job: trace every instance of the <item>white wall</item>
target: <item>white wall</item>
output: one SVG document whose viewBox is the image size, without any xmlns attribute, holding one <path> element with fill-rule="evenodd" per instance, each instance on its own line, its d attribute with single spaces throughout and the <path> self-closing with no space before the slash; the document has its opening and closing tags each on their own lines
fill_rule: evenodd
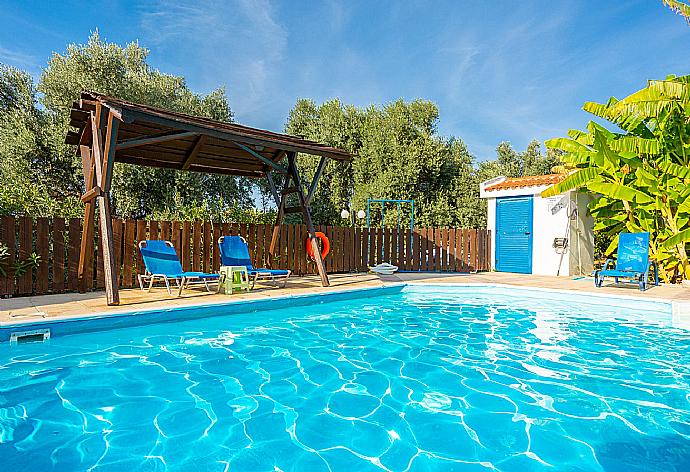
<svg viewBox="0 0 690 472">
<path fill-rule="evenodd" d="M 571 204 L 573 207 L 577 206 L 577 219 L 571 221 L 570 254 L 570 275 L 588 275 L 593 271 L 594 255 L 594 236 L 593 231 L 594 221 L 593 217 L 589 214 L 588 205 L 594 198 L 589 194 L 572 192 L 571 199 Z"/>
<path fill-rule="evenodd" d="M 496 252 L 495 254 L 496 246 L 496 198 L 487 198 L 487 229 L 491 231 L 490 237 L 491 241 L 491 256 L 490 265 L 492 270 L 495 270 Z"/>
<path fill-rule="evenodd" d="M 533 195 L 533 238 L 532 273 L 537 275 L 564 276 L 577 275 L 581 272 L 578 268 L 578 261 L 582 266 L 582 273 L 590 273 L 593 251 L 593 220 L 588 214 L 586 205 L 591 199 L 585 195 L 578 195 L 578 205 L 577 220 L 569 218 L 576 206 L 574 191 L 554 197 L 541 198 L 540 193 L 545 187 L 514 189 L 507 191 L 485 192 L 482 196 L 487 199 L 487 227 L 491 232 L 491 266 L 495 271 L 496 223 L 496 198 L 507 196 Z M 569 244 L 562 257 L 563 250 L 553 248 L 554 239 L 568 237 Z M 580 243 L 580 258 L 571 256 L 571 250 L 577 250 Z"/>
<path fill-rule="evenodd" d="M 565 254 L 561 255 L 563 250 L 553 248 L 554 238 L 563 238 L 567 236 L 569 221 L 568 217 L 570 210 L 569 193 L 549 198 L 542 198 L 538 195 L 534 195 L 533 244 L 532 273 L 538 275 L 569 275 L 569 259 L 568 249 L 565 250 Z"/>
</svg>

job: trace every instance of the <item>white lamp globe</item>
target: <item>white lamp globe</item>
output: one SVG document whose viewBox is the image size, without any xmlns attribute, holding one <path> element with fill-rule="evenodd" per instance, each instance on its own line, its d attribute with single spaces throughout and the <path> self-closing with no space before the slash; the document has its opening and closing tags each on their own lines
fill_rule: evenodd
<svg viewBox="0 0 690 472">
<path fill-rule="evenodd" d="M 343 209 L 340 214 L 341 218 L 346 219 L 348 219 L 350 216 L 349 210 Z"/>
<path fill-rule="evenodd" d="M 364 219 L 366 216 L 366 214 L 364 210 L 359 210 L 357 214 L 357 217 L 360 219 Z"/>
</svg>

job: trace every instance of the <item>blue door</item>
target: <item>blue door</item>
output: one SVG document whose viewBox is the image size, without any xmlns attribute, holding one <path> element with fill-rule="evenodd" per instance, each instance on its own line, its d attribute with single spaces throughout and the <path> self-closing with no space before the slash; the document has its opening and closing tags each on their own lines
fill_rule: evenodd
<svg viewBox="0 0 690 472">
<path fill-rule="evenodd" d="M 496 198 L 496 262 L 495 266 L 497 271 L 523 273 L 532 273 L 533 210 L 533 197 L 529 196 L 515 197 Z"/>
</svg>

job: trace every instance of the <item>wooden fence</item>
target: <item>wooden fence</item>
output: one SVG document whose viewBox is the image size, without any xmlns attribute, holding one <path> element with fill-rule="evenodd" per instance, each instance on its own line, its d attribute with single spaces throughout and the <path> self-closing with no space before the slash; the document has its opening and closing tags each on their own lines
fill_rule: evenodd
<svg viewBox="0 0 690 472">
<path fill-rule="evenodd" d="M 316 273 L 314 264 L 307 259 L 306 250 L 307 229 L 305 225 L 282 225 L 278 253 L 273 259 L 268 253 L 273 225 L 176 221 L 153 221 L 113 219 L 113 227 L 116 265 L 120 268 L 119 281 L 120 287 L 127 288 L 137 285 L 136 276 L 144 267 L 136 243 L 144 239 L 169 239 L 176 248 L 184 269 L 196 271 L 218 271 L 220 262 L 217 240 L 222 235 L 241 234 L 248 242 L 254 266 L 290 269 L 297 275 Z M 325 260 L 327 273 L 359 272 L 366 271 L 368 266 L 383 262 L 390 262 L 408 271 L 463 272 L 490 270 L 490 232 L 482 229 L 426 228 L 411 230 L 353 228 L 347 227 L 318 226 L 317 231 L 325 232 L 331 243 L 331 252 Z M 80 249 L 81 219 L 66 220 L 57 218 L 0 217 L 0 241 L 9 247 L 10 260 L 25 260 L 33 251 L 41 257 L 39 267 L 17 278 L 0 276 L 0 297 L 9 296 L 54 293 L 77 290 L 77 269 Z M 101 249 L 95 230 L 94 263 L 86 276 L 91 280 L 90 289 L 102 289 L 104 285 Z"/>
</svg>

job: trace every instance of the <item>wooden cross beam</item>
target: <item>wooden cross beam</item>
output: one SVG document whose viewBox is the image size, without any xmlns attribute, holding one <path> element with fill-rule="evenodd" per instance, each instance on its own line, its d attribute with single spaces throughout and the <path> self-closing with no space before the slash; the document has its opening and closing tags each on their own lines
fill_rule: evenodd
<svg viewBox="0 0 690 472">
<path fill-rule="evenodd" d="M 95 185 L 88 191 L 84 193 L 81 197 L 81 201 L 85 203 L 91 202 L 93 200 L 99 196 L 101 195 L 102 189 L 96 185 Z"/>
<path fill-rule="evenodd" d="M 319 181 L 325 167 L 326 161 L 326 157 L 322 156 L 318 165 L 314 176 L 311 183 L 306 199 L 307 204 L 310 205 L 316 190 Z"/>
<path fill-rule="evenodd" d="M 281 205 L 279 196 L 273 179 L 272 172 L 271 173 L 270 171 L 266 174 L 270 189 L 276 205 L 278 208 Z"/>
<path fill-rule="evenodd" d="M 287 169 L 286 169 L 250 148 L 246 146 L 241 143 L 234 141 L 232 141 L 235 145 L 244 150 L 274 170 L 282 174 L 287 174 Z"/>
<path fill-rule="evenodd" d="M 188 170 L 191 165 L 198 155 L 201 149 L 206 142 L 206 135 L 200 135 L 195 142 L 192 148 L 186 157 L 181 168 L 183 170 Z"/>
<path fill-rule="evenodd" d="M 144 137 L 136 138 L 125 140 L 117 144 L 116 149 L 118 150 L 122 150 L 153 144 L 183 139 L 194 136 L 198 136 L 198 133 L 194 132 L 167 131 L 162 133 L 151 135 Z"/>
</svg>

